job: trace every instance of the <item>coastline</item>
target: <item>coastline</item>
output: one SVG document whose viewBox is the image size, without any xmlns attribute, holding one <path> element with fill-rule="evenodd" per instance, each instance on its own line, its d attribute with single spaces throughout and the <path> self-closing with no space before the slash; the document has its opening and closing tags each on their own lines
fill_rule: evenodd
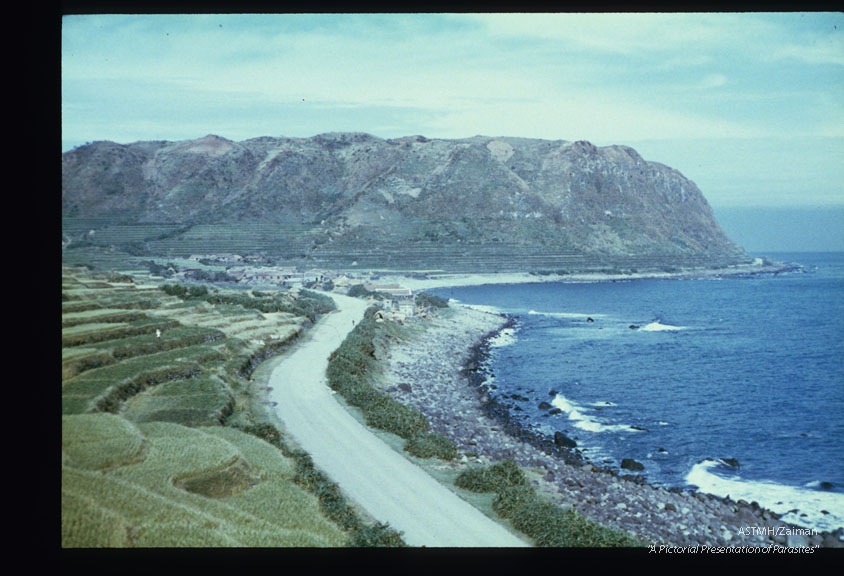
<svg viewBox="0 0 844 576">
<path fill-rule="evenodd" d="M 793 272 L 802 270 L 801 265 L 781 262 L 771 262 L 766 260 L 758 263 L 734 265 L 724 268 L 694 268 L 671 271 L 654 271 L 623 273 L 589 272 L 577 272 L 569 274 L 499 273 L 449 273 L 437 271 L 420 272 L 416 274 L 391 271 L 380 275 L 379 282 L 386 283 L 398 283 L 415 291 L 423 291 L 428 289 L 491 284 L 516 284 L 558 282 L 563 283 L 584 283 L 629 281 L 645 279 L 698 279 L 743 277 Z"/>
<path fill-rule="evenodd" d="M 570 506 L 586 517 L 605 525 L 633 533 L 643 541 L 660 545 L 693 546 L 844 546 L 837 535 L 824 532 L 814 533 L 781 521 L 780 516 L 753 503 L 738 502 L 702 493 L 663 488 L 649 484 L 643 477 L 627 475 L 589 463 L 577 450 L 568 450 L 551 439 L 521 428 L 508 418 L 508 407 L 491 398 L 483 383 L 487 377 L 479 369 L 488 351 L 490 341 L 509 325 L 508 317 L 452 304 L 448 312 L 431 319 L 423 337 L 409 342 L 391 343 L 384 363 L 388 394 L 426 414 L 434 430 L 451 438 L 465 455 L 464 463 L 486 464 L 508 458 L 531 472 L 537 488 L 561 506 Z"/>
</svg>

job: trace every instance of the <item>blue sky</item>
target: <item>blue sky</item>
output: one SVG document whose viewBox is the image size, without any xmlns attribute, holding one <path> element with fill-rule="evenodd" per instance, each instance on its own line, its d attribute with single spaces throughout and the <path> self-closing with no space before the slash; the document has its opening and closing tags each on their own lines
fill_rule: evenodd
<svg viewBox="0 0 844 576">
<path fill-rule="evenodd" d="M 289 15 L 74 15 L 62 19 L 62 150 L 92 141 L 184 140 L 215 134 L 237 141 L 260 136 L 308 136 L 331 131 L 361 131 L 385 138 L 417 134 L 435 138 L 459 138 L 480 135 L 591 141 L 598 145 L 625 144 L 636 148 L 645 158 L 672 166 L 696 182 L 715 209 L 755 206 L 844 209 L 844 15 L 838 13 L 648 14 L 507 14 Z"/>
</svg>

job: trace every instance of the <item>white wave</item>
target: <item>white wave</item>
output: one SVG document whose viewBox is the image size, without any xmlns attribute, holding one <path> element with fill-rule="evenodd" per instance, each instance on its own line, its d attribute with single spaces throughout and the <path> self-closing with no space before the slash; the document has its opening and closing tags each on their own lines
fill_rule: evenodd
<svg viewBox="0 0 844 576">
<path fill-rule="evenodd" d="M 516 342 L 518 339 L 516 335 L 516 330 L 513 328 L 505 328 L 496 335 L 488 340 L 490 347 L 498 348 L 510 345 Z"/>
<path fill-rule="evenodd" d="M 815 480 L 807 483 L 804 485 L 808 488 L 817 489 L 824 489 L 824 485 L 825 483 L 819 480 Z"/>
<path fill-rule="evenodd" d="M 581 319 L 590 318 L 602 318 L 606 316 L 603 314 L 591 314 L 567 312 L 542 312 L 531 310 L 527 313 L 530 315 L 540 315 L 552 317 L 563 318 Z"/>
<path fill-rule="evenodd" d="M 667 325 L 656 321 L 641 327 L 640 330 L 643 331 L 653 332 L 660 331 L 677 331 L 686 329 L 686 327 L 680 326 Z"/>
<path fill-rule="evenodd" d="M 748 502 L 756 501 L 761 506 L 782 515 L 781 519 L 786 522 L 808 528 L 831 531 L 844 526 L 844 494 L 815 490 L 805 487 L 793 486 L 765 481 L 755 481 L 745 480 L 737 476 L 725 478 L 712 472 L 721 465 L 716 460 L 705 460 L 692 467 L 684 480 L 689 484 L 697 486 L 699 491 L 723 497 L 729 496 L 733 500 L 743 499 Z M 798 512 L 790 512 L 796 508 Z"/>
<path fill-rule="evenodd" d="M 551 403 L 551 404 L 565 413 L 572 422 L 574 426 L 580 429 L 592 432 L 619 431 L 639 431 L 631 426 L 621 424 L 613 425 L 603 423 L 586 413 L 584 408 L 572 402 L 558 393 Z"/>
</svg>

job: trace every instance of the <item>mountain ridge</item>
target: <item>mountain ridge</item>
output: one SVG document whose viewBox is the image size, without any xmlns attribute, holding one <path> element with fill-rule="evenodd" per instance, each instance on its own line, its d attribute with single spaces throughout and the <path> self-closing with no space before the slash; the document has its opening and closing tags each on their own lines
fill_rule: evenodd
<svg viewBox="0 0 844 576">
<path fill-rule="evenodd" d="M 396 253 L 433 243 L 451 251 L 496 244 L 513 259 L 545 253 L 578 255 L 590 259 L 690 259 L 726 263 L 747 259 L 743 250 L 726 237 L 699 188 L 675 169 L 642 158 L 634 148 L 620 145 L 598 147 L 586 141 L 477 136 L 461 139 L 436 139 L 418 135 L 387 139 L 360 132 L 330 132 L 306 138 L 264 136 L 237 142 L 214 135 L 183 141 L 145 141 L 128 144 L 100 141 L 62 153 L 62 218 L 107 218 L 125 223 L 147 224 L 277 226 L 281 236 L 285 225 L 296 225 L 309 237 L 298 257 L 342 259 L 344 248 L 352 259 L 364 246 L 376 260 L 379 251 Z"/>
</svg>

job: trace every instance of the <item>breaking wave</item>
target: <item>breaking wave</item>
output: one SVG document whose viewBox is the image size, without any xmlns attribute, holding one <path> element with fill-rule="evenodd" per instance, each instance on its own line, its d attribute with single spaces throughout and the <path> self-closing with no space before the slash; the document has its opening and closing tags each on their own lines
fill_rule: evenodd
<svg viewBox="0 0 844 576">
<path fill-rule="evenodd" d="M 641 430 L 631 426 L 622 424 L 606 424 L 588 413 L 588 409 L 574 403 L 560 394 L 557 394 L 551 403 L 554 407 L 558 408 L 567 415 L 575 427 L 586 431 L 595 432 L 639 431 Z M 598 406 L 615 406 L 611 403 L 602 402 L 592 404 Z"/>
<path fill-rule="evenodd" d="M 498 348 L 510 345 L 517 341 L 516 330 L 515 328 L 503 328 L 498 334 L 488 339 L 489 347 Z"/>
<path fill-rule="evenodd" d="M 687 484 L 696 486 L 699 491 L 736 500 L 755 501 L 761 506 L 782 515 L 781 519 L 786 522 L 805 527 L 831 531 L 844 526 L 844 494 L 810 488 L 816 483 L 810 483 L 803 487 L 786 485 L 767 481 L 756 481 L 744 479 L 728 469 L 721 460 L 706 459 L 694 465 L 685 478 Z M 721 475 L 725 472 L 730 476 Z"/>
<path fill-rule="evenodd" d="M 680 326 L 676 326 L 663 324 L 658 321 L 656 321 L 641 327 L 640 330 L 649 332 L 666 331 L 676 331 L 685 330 L 687 327 Z"/>
</svg>

